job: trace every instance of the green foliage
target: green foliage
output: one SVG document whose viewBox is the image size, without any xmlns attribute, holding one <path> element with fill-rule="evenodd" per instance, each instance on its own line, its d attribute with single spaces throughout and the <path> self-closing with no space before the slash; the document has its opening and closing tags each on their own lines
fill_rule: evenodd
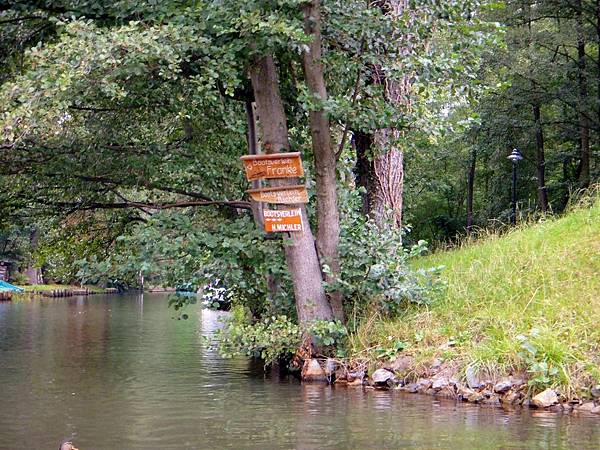
<svg viewBox="0 0 600 450">
<path fill-rule="evenodd" d="M 61 247 L 53 242 L 44 248 L 44 261 L 56 279 L 78 278 L 87 281 L 135 285 L 141 272 L 150 283 L 201 286 L 218 278 L 238 302 L 251 308 L 254 314 L 295 314 L 287 274 L 283 267 L 280 242 L 266 241 L 246 216 L 224 210 L 169 213 L 162 208 L 193 200 L 227 200 L 240 198 L 245 186 L 237 157 L 246 152 L 244 110 L 238 99 L 248 92 L 247 68 L 253 56 L 267 50 L 276 54 L 295 147 L 308 148 L 307 112 L 314 106 L 297 74 L 307 38 L 303 30 L 302 0 L 238 1 L 223 2 L 141 2 L 121 1 L 108 5 L 75 1 L 68 2 L 68 17 L 52 6 L 23 1 L 11 14 L 40 8 L 44 20 L 52 24 L 52 39 L 45 39 L 22 54 L 22 67 L 12 72 L 0 89 L 4 101 L 0 107 L 1 143 L 14 151 L 2 153 L 0 167 L 19 166 L 18 175 L 5 168 L 16 198 L 22 198 L 25 210 L 32 204 L 56 214 L 105 209 L 116 209 L 110 220 L 95 214 L 77 220 Z M 428 42 L 436 30 L 454 35 L 452 22 L 473 23 L 466 12 L 474 5 L 452 1 L 443 6 L 421 2 L 417 20 L 408 16 L 392 19 L 379 8 L 366 8 L 362 2 L 335 2 L 324 4 L 324 59 L 330 99 L 325 107 L 332 119 L 334 135 L 341 124 L 369 130 L 382 126 L 405 126 L 425 117 L 419 102 L 431 93 L 415 89 L 412 108 L 394 108 L 384 101 L 382 89 L 369 82 L 378 66 L 390 76 L 401 76 L 408 70 L 423 87 L 448 79 L 457 53 L 446 59 L 443 39 L 434 46 L 439 57 L 432 65 Z M 377 266 L 375 258 L 392 250 L 381 239 L 365 262 L 349 268 L 344 280 L 348 294 L 366 304 L 376 294 L 388 310 L 408 297 L 415 302 L 425 298 L 403 266 L 404 250 Z M 118 239 L 82 238 L 84 224 L 100 219 L 117 230 Z M 394 40 L 411 31 L 412 48 L 400 57 Z M 279 284 L 278 294 L 267 300 L 266 276 L 274 276 Z M 351 100 L 357 73 L 364 94 Z M 363 289 L 353 293 L 350 284 L 366 281 Z M 377 231 L 364 225 L 367 235 L 374 236 Z M 394 246 L 400 244 L 399 235 L 391 237 Z"/>
<path fill-rule="evenodd" d="M 567 206 L 571 195 L 582 186 L 581 173 L 581 115 L 588 118 L 592 155 L 598 152 L 598 76 L 597 52 L 600 37 L 594 25 L 597 21 L 596 4 L 568 1 L 553 2 L 519 1 L 484 2 L 480 12 L 481 25 L 490 27 L 492 39 L 483 45 L 477 59 L 469 58 L 471 71 L 476 65 L 475 77 L 464 83 L 471 95 L 459 96 L 444 107 L 430 109 L 442 113 L 436 120 L 443 133 L 431 133 L 407 161 L 407 215 L 419 237 L 431 241 L 453 242 L 466 232 L 467 220 L 467 176 L 472 160 L 476 163 L 474 194 L 474 224 L 476 228 L 499 229 L 510 221 L 511 166 L 506 157 L 514 147 L 519 148 L 524 157 L 518 167 L 518 189 L 519 215 L 523 218 L 540 216 L 539 191 L 540 167 L 544 172 L 551 212 L 560 213 Z M 600 175 L 597 158 L 592 158 L 591 169 L 592 181 Z M 541 164 L 538 142 L 543 142 L 545 162 Z M 577 47 L 581 39 L 585 56 L 580 60 Z M 539 107 L 540 121 L 536 123 L 534 107 Z M 433 101 L 444 99 L 439 95 L 434 95 Z"/>
<path fill-rule="evenodd" d="M 11 272 L 15 272 L 21 269 L 25 269 L 31 260 L 33 251 L 31 242 L 32 228 L 25 226 L 18 222 L 10 224 L 10 223 L 0 225 L 0 247 L 2 250 L 0 254 L 0 260 L 10 263 Z"/>
<path fill-rule="evenodd" d="M 345 325 L 337 321 L 315 321 L 310 324 L 308 328 L 308 332 L 311 336 L 315 345 L 322 354 L 330 356 L 332 355 L 343 356 L 346 354 L 348 331 Z"/>
<path fill-rule="evenodd" d="M 333 321 L 316 321 L 309 324 L 304 330 L 292 319 L 284 315 L 269 316 L 257 321 L 252 321 L 249 311 L 241 306 L 232 307 L 230 316 L 225 319 L 225 326 L 217 332 L 216 339 L 220 352 L 224 357 L 245 356 L 259 358 L 268 364 L 281 360 L 289 360 L 292 355 L 296 353 L 301 344 L 303 335 L 311 335 L 314 344 L 322 355 L 333 356 L 331 355 L 344 356 L 347 342 L 348 332 L 343 324 Z"/>
<path fill-rule="evenodd" d="M 247 152 L 244 102 L 249 99 L 248 69 L 254 57 L 267 51 L 276 57 L 293 147 L 306 152 L 307 185 L 313 184 L 307 113 L 320 105 L 328 112 L 334 139 L 345 129 L 369 133 L 386 126 L 402 132 L 396 144 L 406 154 L 405 223 L 413 224 L 410 235 L 389 227 L 378 228 L 359 214 L 360 199 L 350 167 L 354 162 L 350 145 L 342 150 L 340 199 L 343 209 L 341 254 L 343 270 L 338 280 L 326 288 L 344 293 L 351 322 L 374 309 L 388 316 L 421 311 L 438 293 L 437 269 L 411 269 L 411 259 L 427 250 L 424 240 L 449 241 L 464 231 L 465 175 L 472 161 L 478 161 L 474 204 L 476 225 L 487 226 L 507 218 L 510 168 L 505 158 L 507 147 L 520 146 L 527 157 L 521 165 L 520 198 L 533 204 L 536 194 L 532 105 L 540 103 L 546 132 L 548 189 L 558 210 L 577 181 L 579 113 L 596 116 L 597 87 L 590 84 L 588 99 L 579 100 L 573 30 L 578 14 L 570 2 L 559 2 L 565 17 L 557 21 L 548 5 L 536 4 L 536 21 L 525 28 L 525 8 L 518 2 L 411 1 L 411 10 L 397 17 L 357 0 L 323 2 L 323 57 L 329 100 L 316 106 L 301 77 L 301 58 L 308 41 L 303 29 L 302 0 L 144 1 L 123 0 L 111 3 L 75 1 L 21 2 L 0 14 L 9 24 L 0 37 L 19 45 L 0 44 L 0 97 L 0 174 L 2 178 L 0 201 L 9 216 L 36 211 L 59 217 L 34 252 L 52 278 L 136 286 L 141 273 L 149 284 L 188 285 L 194 289 L 219 281 L 235 304 L 249 309 L 256 323 L 243 325 L 249 341 L 234 333 L 231 345 L 270 360 L 289 351 L 295 342 L 293 294 L 278 239 L 267 239 L 255 226 L 241 199 L 246 185 L 237 157 Z M 345 334 L 340 324 L 314 324 L 314 337 L 325 347 L 343 343 Z M 13 227 L 8 248 L 20 262 L 33 260 L 33 251 Z M 583 29 L 588 40 L 585 75 L 591 80 L 597 75 L 589 55 L 598 49 L 590 19 Z M 406 80 L 410 86 L 396 102 L 389 102 L 386 83 L 373 80 Z M 380 347 L 387 357 L 399 352 L 402 343 L 413 343 L 414 333 Z M 491 271 L 494 288 L 512 297 L 510 289 Z M 446 324 L 443 338 L 472 334 Z M 515 343 L 510 340 L 490 351 L 512 351 Z M 485 299 L 491 289 L 475 286 L 475 291 Z M 277 292 L 269 292 L 268 278 L 277 280 Z M 37 18 L 30 23 L 19 15 L 34 12 Z M 173 303 L 178 312 L 185 302 Z"/>
<path fill-rule="evenodd" d="M 11 279 L 10 281 L 14 284 L 18 286 L 25 286 L 29 284 L 29 279 L 24 273 L 18 272 L 11 274 Z"/>
<path fill-rule="evenodd" d="M 368 311 L 371 304 L 388 314 L 398 313 L 407 303 L 426 304 L 431 302 L 435 295 L 443 287 L 436 281 L 439 269 L 423 269 L 415 270 L 409 266 L 409 260 L 427 251 L 426 243 L 422 240 L 410 248 L 404 248 L 402 244 L 403 232 L 391 226 L 380 228 L 352 208 L 348 208 L 344 214 L 340 250 L 342 261 L 342 274 L 337 283 L 332 283 L 328 288 L 334 290 L 340 290 L 348 300 L 351 308 L 361 311 Z M 358 192 L 348 198 L 349 202 L 358 202 Z"/>
<path fill-rule="evenodd" d="M 197 38 L 189 28 L 166 25 L 148 28 L 134 22 L 108 31 L 100 29 L 89 20 L 58 23 L 62 37 L 55 45 L 34 47 L 24 55 L 30 70 L 16 78 L 15 82 L 6 84 L 0 92 L 5 101 L 1 111 L 3 140 L 16 144 L 33 139 L 44 139 L 53 142 L 52 135 L 70 135 L 71 139 L 81 137 L 73 133 L 86 115 L 75 114 L 79 107 L 96 109 L 111 108 L 134 109 L 149 103 L 164 105 L 168 98 L 166 87 L 178 78 L 185 53 Z"/>
<path fill-rule="evenodd" d="M 375 353 L 378 358 L 385 361 L 390 361 L 392 362 L 396 360 L 401 352 L 408 348 L 409 344 L 403 341 L 399 340 L 394 340 L 392 336 L 388 337 L 389 342 L 384 346 L 380 346 L 375 349 Z"/>
<path fill-rule="evenodd" d="M 179 293 L 176 293 L 169 296 L 169 300 L 168 305 L 172 308 L 177 312 L 179 312 L 188 306 L 193 305 L 197 303 L 197 299 L 196 295 L 183 295 Z M 181 312 L 177 318 L 180 319 L 186 320 L 189 318 L 188 314 Z"/>
<path fill-rule="evenodd" d="M 79 275 L 82 279 L 98 282 L 116 278 L 135 285 L 140 272 L 144 274 L 147 284 L 174 286 L 187 285 L 194 291 L 217 280 L 234 303 L 250 308 L 254 315 L 269 314 L 295 314 L 289 281 L 280 248 L 281 240 L 267 240 L 249 217 L 245 216 L 224 223 L 217 214 L 186 214 L 165 212 L 154 216 L 148 222 L 137 225 L 129 234 L 120 236 L 106 258 L 82 260 Z M 279 282 L 278 292 L 267 301 L 267 275 L 275 276 Z"/>
<path fill-rule="evenodd" d="M 557 332 L 554 330 L 544 330 L 543 334 L 538 328 L 532 328 L 527 334 L 516 336 L 516 340 L 520 343 L 521 350 L 518 354 L 523 360 L 527 368 L 529 375 L 528 385 L 535 391 L 540 391 L 550 386 L 554 386 L 568 382 L 569 375 L 566 372 L 565 366 L 574 360 L 569 350 L 560 345 L 556 345 L 553 340 L 549 338 L 548 334 Z"/>
<path fill-rule="evenodd" d="M 240 355 L 263 359 L 266 365 L 275 362 L 280 358 L 290 357 L 299 348 L 301 341 L 301 329 L 294 321 L 284 315 L 267 317 L 256 323 L 251 323 L 248 317 L 247 310 L 242 307 L 236 307 L 231 310 L 231 314 L 226 320 L 225 327 L 217 332 L 216 338 L 219 344 L 219 349 L 222 356 L 229 357 Z"/>
</svg>

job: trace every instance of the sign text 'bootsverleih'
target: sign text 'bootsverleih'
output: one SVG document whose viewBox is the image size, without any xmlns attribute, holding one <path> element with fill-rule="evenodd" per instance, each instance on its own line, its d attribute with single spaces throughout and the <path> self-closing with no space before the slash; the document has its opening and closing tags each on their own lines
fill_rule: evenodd
<svg viewBox="0 0 600 450">
<path fill-rule="evenodd" d="M 265 232 L 286 232 L 303 231 L 303 224 L 301 210 L 299 207 L 294 209 L 284 210 L 263 210 Z"/>
</svg>

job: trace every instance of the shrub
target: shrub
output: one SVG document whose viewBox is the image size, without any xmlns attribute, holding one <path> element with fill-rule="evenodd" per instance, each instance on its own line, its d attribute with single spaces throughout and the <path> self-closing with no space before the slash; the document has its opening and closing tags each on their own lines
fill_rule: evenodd
<svg viewBox="0 0 600 450">
<path fill-rule="evenodd" d="M 409 260 L 427 251 L 427 242 L 420 241 L 409 249 L 402 246 L 402 231 L 391 227 L 379 227 L 356 211 L 347 211 L 344 217 L 340 248 L 342 263 L 342 271 L 339 279 L 326 287 L 330 290 L 340 290 L 355 311 L 362 312 L 368 311 L 373 304 L 387 314 L 393 314 L 399 311 L 404 303 L 426 304 L 432 301 L 435 293 L 441 289 L 442 285 L 437 276 L 441 268 L 413 270 L 409 265 Z"/>
<path fill-rule="evenodd" d="M 343 351 L 348 333 L 346 328 L 342 323 L 331 321 L 316 321 L 312 323 L 304 330 L 290 318 L 286 315 L 270 316 L 253 323 L 249 311 L 240 306 L 234 306 L 231 311 L 231 315 L 225 319 L 225 327 L 217 332 L 216 337 L 221 355 L 225 357 L 244 356 L 262 359 L 266 364 L 270 364 L 280 359 L 289 359 L 301 346 L 303 335 L 310 335 L 322 354 L 330 356 L 337 351 Z"/>
<path fill-rule="evenodd" d="M 263 359 L 266 364 L 271 364 L 279 359 L 291 356 L 299 348 L 301 341 L 301 332 L 300 327 L 285 315 L 267 317 L 255 323 L 250 322 L 248 311 L 239 305 L 231 309 L 231 314 L 225 321 L 225 327 L 217 332 L 216 337 L 219 344 L 219 351 L 223 357 L 245 356 Z"/>
</svg>

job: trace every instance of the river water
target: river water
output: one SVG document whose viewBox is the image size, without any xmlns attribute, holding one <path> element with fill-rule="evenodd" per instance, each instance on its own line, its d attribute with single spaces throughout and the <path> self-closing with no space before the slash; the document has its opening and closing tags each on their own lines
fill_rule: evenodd
<svg viewBox="0 0 600 450">
<path fill-rule="evenodd" d="M 246 359 L 224 360 L 214 351 L 204 346 L 202 336 L 209 336 L 219 326 L 222 313 L 191 307 L 188 320 L 175 320 L 173 311 L 167 308 L 167 296 L 146 294 L 16 301 L 0 304 L 0 450 L 56 449 L 62 439 L 71 439 L 80 450 L 177 449 L 379 449 L 415 448 L 432 449 L 509 449 L 600 448 L 600 419 L 572 417 L 543 412 L 515 411 L 478 407 L 416 395 L 317 385 L 302 385 L 292 380 L 282 381 L 265 377 Z"/>
</svg>

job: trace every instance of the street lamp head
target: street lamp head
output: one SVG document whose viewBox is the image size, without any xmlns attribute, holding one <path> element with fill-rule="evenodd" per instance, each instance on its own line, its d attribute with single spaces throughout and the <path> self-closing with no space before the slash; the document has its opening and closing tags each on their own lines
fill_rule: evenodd
<svg viewBox="0 0 600 450">
<path fill-rule="evenodd" d="M 508 157 L 509 160 L 514 164 L 523 159 L 522 155 L 521 154 L 518 149 L 513 149 L 513 150 L 509 156 Z"/>
</svg>

